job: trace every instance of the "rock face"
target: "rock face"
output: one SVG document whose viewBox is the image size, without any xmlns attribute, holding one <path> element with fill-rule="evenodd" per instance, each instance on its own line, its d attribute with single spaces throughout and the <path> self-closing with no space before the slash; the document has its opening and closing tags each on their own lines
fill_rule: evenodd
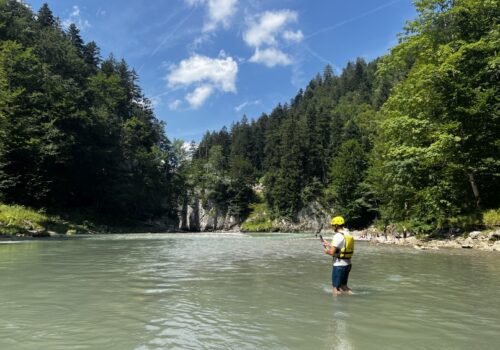
<svg viewBox="0 0 500 350">
<path fill-rule="evenodd" d="M 294 221 L 280 220 L 275 223 L 276 231 L 285 232 L 332 232 L 330 223 L 332 216 L 329 211 L 317 202 L 312 202 L 298 212 Z"/>
<path fill-rule="evenodd" d="M 297 216 L 297 221 L 304 227 L 309 231 L 314 231 L 316 232 L 321 230 L 330 228 L 330 224 L 332 217 L 330 213 L 317 202 L 311 202 L 308 206 L 300 210 Z"/>
<path fill-rule="evenodd" d="M 204 203 L 198 198 L 191 198 L 179 209 L 179 224 L 178 228 L 183 231 L 230 231 L 234 232 L 240 230 L 240 222 L 237 217 L 231 215 L 216 208 L 215 204 L 209 201 Z M 273 231 L 286 232 L 331 232 L 330 224 L 331 214 L 317 202 L 312 202 L 298 213 L 294 221 L 290 221 L 282 219 L 273 222 L 274 227 Z"/>
<path fill-rule="evenodd" d="M 216 208 L 215 204 L 210 202 L 203 204 L 201 200 L 197 198 L 193 198 L 189 202 L 184 204 L 180 211 L 179 225 L 179 229 L 185 231 L 239 231 L 239 222 L 237 218 L 226 213 Z"/>
</svg>

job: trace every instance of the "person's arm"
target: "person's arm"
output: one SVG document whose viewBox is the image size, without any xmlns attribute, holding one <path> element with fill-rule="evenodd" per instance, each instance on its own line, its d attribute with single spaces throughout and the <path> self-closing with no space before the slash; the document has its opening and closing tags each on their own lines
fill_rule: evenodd
<svg viewBox="0 0 500 350">
<path fill-rule="evenodd" d="M 334 256 L 339 248 L 342 244 L 343 236 L 338 234 L 335 234 L 332 240 L 332 242 L 330 246 L 328 247 L 325 246 L 324 252 L 329 255 Z"/>
<path fill-rule="evenodd" d="M 332 256 L 334 255 L 336 251 L 336 248 L 333 244 L 328 247 L 324 247 L 324 250 L 325 254 L 331 255 Z"/>
</svg>

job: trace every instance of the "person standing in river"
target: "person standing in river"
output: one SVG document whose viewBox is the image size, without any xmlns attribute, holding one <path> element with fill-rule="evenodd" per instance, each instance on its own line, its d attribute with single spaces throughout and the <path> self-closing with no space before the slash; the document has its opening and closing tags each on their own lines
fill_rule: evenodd
<svg viewBox="0 0 500 350">
<path fill-rule="evenodd" d="M 347 286 L 348 279 L 351 268 L 351 260 L 354 250 L 354 239 L 347 229 L 344 227 L 345 221 L 343 217 L 337 216 L 332 219 L 331 223 L 334 228 L 334 233 L 331 244 L 323 240 L 324 253 L 333 256 L 332 282 L 333 292 L 334 295 L 339 295 L 343 293 L 352 294 L 352 289 Z"/>
</svg>

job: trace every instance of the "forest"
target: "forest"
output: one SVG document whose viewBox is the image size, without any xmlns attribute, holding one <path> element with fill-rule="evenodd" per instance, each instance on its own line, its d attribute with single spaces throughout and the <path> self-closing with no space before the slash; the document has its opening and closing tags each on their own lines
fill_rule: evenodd
<svg viewBox="0 0 500 350">
<path fill-rule="evenodd" d="M 127 219 L 143 220 L 166 217 L 175 222 L 180 206 L 195 195 L 244 222 L 257 203 L 265 207 L 270 220 L 281 219 L 294 221 L 298 210 L 316 201 L 335 214 L 342 214 L 352 227 L 365 227 L 373 223 L 401 225 L 410 230 L 424 232 L 453 227 L 483 226 L 485 214 L 498 224 L 500 213 L 500 124 L 499 120 L 500 42 L 500 2 L 491 0 L 415 0 L 418 16 L 407 24 L 399 38 L 399 43 L 386 55 L 370 62 L 358 57 L 336 73 L 329 64 L 289 101 L 278 104 L 272 111 L 250 119 L 246 116 L 219 131 L 207 131 L 199 143 L 192 142 L 189 151 L 182 147 L 183 140 L 168 140 L 164 124 L 155 116 L 151 103 L 140 89 L 136 72 L 123 60 L 101 57 L 98 45 L 93 41 L 85 43 L 74 23 L 65 30 L 46 3 L 36 13 L 16 0 L 1 0 L 0 5 L 0 201 L 62 213 L 70 211 L 80 212 L 112 222 Z"/>
<path fill-rule="evenodd" d="M 2 202 L 20 204 L 37 208 L 47 208 L 57 212 L 72 210 L 96 213 L 105 218 L 139 218 L 159 216 L 167 213 L 174 216 L 175 202 L 173 180 L 171 144 L 165 133 L 163 124 L 155 117 L 150 102 L 143 94 L 137 83 L 137 75 L 124 60 L 118 61 L 112 56 L 102 60 L 99 48 L 95 42 L 84 43 L 77 27 L 73 24 L 65 31 L 46 3 L 35 15 L 30 9 L 16 1 L 2 1 L 0 7 L 0 134 L 0 193 Z"/>
</svg>

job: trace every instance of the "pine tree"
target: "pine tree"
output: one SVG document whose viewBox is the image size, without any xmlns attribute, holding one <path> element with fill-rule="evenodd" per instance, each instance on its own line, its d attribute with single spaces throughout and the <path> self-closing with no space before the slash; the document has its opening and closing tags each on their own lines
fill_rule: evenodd
<svg viewBox="0 0 500 350">
<path fill-rule="evenodd" d="M 332 66 L 329 64 L 327 64 L 324 69 L 323 76 L 323 81 L 324 81 L 326 85 L 330 85 L 332 83 L 334 76 L 334 74 Z"/>
<path fill-rule="evenodd" d="M 39 23 L 41 27 L 46 28 L 56 28 L 58 23 L 47 3 L 44 3 L 40 9 L 39 9 L 37 17 L 37 22 Z"/>
<path fill-rule="evenodd" d="M 69 27 L 66 34 L 68 38 L 73 45 L 76 49 L 79 56 L 83 58 L 84 48 L 84 42 L 79 33 L 81 32 L 79 30 L 74 23 L 71 23 Z"/>
<path fill-rule="evenodd" d="M 91 74 L 95 74 L 96 73 L 98 68 L 101 61 L 100 54 L 100 50 L 96 43 L 92 41 L 88 43 L 83 47 L 83 59 L 84 61 L 87 65 Z"/>
<path fill-rule="evenodd" d="M 275 213 L 279 216 L 286 217 L 292 220 L 302 205 L 301 196 L 303 185 L 304 153 L 302 147 L 303 136 L 300 131 L 304 129 L 297 118 L 292 116 L 284 122 L 281 132 L 281 137 L 283 141 L 283 145 L 279 168 L 275 174 L 268 178 L 273 182 L 267 184 L 266 195 Z"/>
<path fill-rule="evenodd" d="M 361 183 L 364 179 L 367 166 L 367 155 L 359 142 L 355 139 L 349 139 L 340 146 L 338 153 L 333 161 L 330 169 L 332 180 L 328 188 L 328 194 L 339 212 L 342 212 L 352 225 L 363 223 L 367 224 L 363 217 L 366 208 L 362 206 L 363 201 L 361 187 Z"/>
</svg>

